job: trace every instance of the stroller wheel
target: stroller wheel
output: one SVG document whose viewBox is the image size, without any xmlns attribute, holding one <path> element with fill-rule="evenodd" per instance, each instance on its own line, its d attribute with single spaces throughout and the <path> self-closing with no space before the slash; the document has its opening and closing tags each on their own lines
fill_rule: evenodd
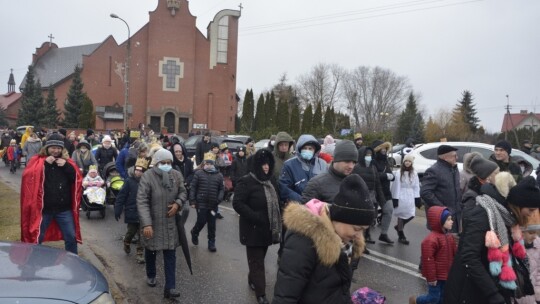
<svg viewBox="0 0 540 304">
<path fill-rule="evenodd" d="M 90 219 L 90 211 L 87 211 L 86 213 L 87 219 Z"/>
<path fill-rule="evenodd" d="M 103 220 L 105 217 L 106 213 L 106 209 L 104 208 L 100 210 L 100 214 Z"/>
</svg>

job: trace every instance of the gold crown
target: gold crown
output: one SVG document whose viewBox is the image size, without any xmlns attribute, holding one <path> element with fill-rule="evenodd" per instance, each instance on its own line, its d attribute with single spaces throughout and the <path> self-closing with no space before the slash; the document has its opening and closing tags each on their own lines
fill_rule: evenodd
<svg viewBox="0 0 540 304">
<path fill-rule="evenodd" d="M 147 159 L 143 158 L 139 158 L 136 160 L 135 167 L 142 167 L 143 169 L 144 170 L 148 168 L 149 161 Z"/>
<path fill-rule="evenodd" d="M 204 161 L 214 161 L 216 160 L 216 156 L 215 154 L 211 152 L 208 152 L 204 154 Z"/>
<path fill-rule="evenodd" d="M 95 165 L 90 165 L 89 167 L 89 171 L 87 172 L 93 171 L 97 172 L 97 166 Z"/>
<path fill-rule="evenodd" d="M 360 133 L 355 133 L 354 136 L 355 141 L 356 140 L 362 138 L 362 134 Z"/>
<path fill-rule="evenodd" d="M 229 146 L 225 143 L 221 143 L 219 146 L 219 149 L 222 150 L 229 148 L 227 147 Z"/>
</svg>

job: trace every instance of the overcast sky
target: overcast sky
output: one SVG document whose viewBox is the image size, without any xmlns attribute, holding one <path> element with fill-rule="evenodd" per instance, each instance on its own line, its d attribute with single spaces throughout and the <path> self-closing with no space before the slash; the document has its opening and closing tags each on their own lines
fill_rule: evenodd
<svg viewBox="0 0 540 304">
<path fill-rule="evenodd" d="M 272 87 L 285 71 L 292 82 L 319 62 L 336 63 L 348 69 L 363 65 L 384 67 L 408 78 L 414 90 L 422 95 L 421 103 L 430 114 L 441 108 L 452 109 L 465 89 L 473 93 L 481 124 L 489 131 L 500 131 L 508 93 L 513 113 L 523 109 L 540 112 L 540 1 L 536 0 L 391 0 L 191 0 L 190 12 L 197 17 L 198 28 L 206 35 L 206 26 L 221 9 L 237 9 L 241 1 L 243 8 L 240 22 L 237 88 L 243 92 L 248 88 L 253 88 L 255 95 Z M 148 22 L 148 12 L 156 8 L 158 0 L 54 0 L 10 1 L 4 0 L 0 14 L 0 32 L 2 39 L 0 50 L 0 93 L 7 92 L 7 84 L 10 68 L 14 69 L 17 90 L 35 51 L 52 34 L 57 45 L 63 47 L 103 42 L 110 34 L 121 44 L 127 37 L 127 30 L 122 22 L 109 17 L 109 13 L 115 13 L 127 21 L 133 34 Z"/>
</svg>

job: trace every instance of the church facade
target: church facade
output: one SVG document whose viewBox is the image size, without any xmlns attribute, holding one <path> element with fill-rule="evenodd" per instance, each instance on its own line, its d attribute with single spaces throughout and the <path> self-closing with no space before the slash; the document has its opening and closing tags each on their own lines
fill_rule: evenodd
<svg viewBox="0 0 540 304">
<path fill-rule="evenodd" d="M 84 90 L 93 102 L 96 114 L 96 130 L 121 130 L 124 125 L 124 113 L 127 112 L 127 126 L 134 129 L 143 124 L 158 132 L 165 128 L 168 133 L 186 134 L 191 130 L 208 130 L 224 133 L 234 131 L 237 108 L 236 83 L 239 10 L 221 10 L 207 26 L 207 36 L 203 35 L 196 27 L 196 17 L 190 14 L 187 0 L 158 0 L 157 8 L 149 14 L 149 22 L 130 36 L 132 37 L 119 45 L 112 36 L 107 37 L 102 43 L 60 48 L 54 43 L 44 43 L 32 57 L 36 75 L 44 89 L 54 86 L 59 108 L 63 112 L 75 65 L 82 66 L 81 78 L 84 84 Z M 126 89 L 129 98 L 124 112 Z"/>
</svg>

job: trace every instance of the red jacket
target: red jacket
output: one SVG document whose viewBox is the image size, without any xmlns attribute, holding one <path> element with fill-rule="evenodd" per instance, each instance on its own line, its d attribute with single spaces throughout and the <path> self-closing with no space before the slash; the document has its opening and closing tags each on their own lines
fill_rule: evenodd
<svg viewBox="0 0 540 304">
<path fill-rule="evenodd" d="M 7 149 L 7 159 L 10 161 L 15 160 L 16 156 L 16 152 L 17 146 L 10 145 Z"/>
<path fill-rule="evenodd" d="M 21 206 L 21 241 L 29 243 L 38 243 L 40 231 L 40 225 L 42 221 L 43 198 L 44 194 L 43 188 L 44 178 L 44 164 L 46 156 L 35 156 L 25 169 L 23 173 L 21 184 L 20 202 Z M 72 209 L 75 226 L 75 236 L 78 243 L 82 244 L 79 221 L 79 208 L 82 192 L 82 176 L 76 164 L 71 159 L 67 159 L 66 165 L 71 165 L 75 169 L 76 175 L 75 182 L 72 188 Z M 43 241 L 54 241 L 63 240 L 61 232 L 57 223 L 53 220 L 48 228 Z"/>
<path fill-rule="evenodd" d="M 426 236 L 421 245 L 422 258 L 422 275 L 426 278 L 427 282 L 442 281 L 446 281 L 448 277 L 448 273 L 452 264 L 455 255 L 457 250 L 457 246 L 453 236 L 449 233 L 443 232 L 441 217 L 442 212 L 448 208 L 440 206 L 433 206 L 428 209 L 427 219 L 430 227 L 432 227 L 432 231 Z"/>
</svg>

